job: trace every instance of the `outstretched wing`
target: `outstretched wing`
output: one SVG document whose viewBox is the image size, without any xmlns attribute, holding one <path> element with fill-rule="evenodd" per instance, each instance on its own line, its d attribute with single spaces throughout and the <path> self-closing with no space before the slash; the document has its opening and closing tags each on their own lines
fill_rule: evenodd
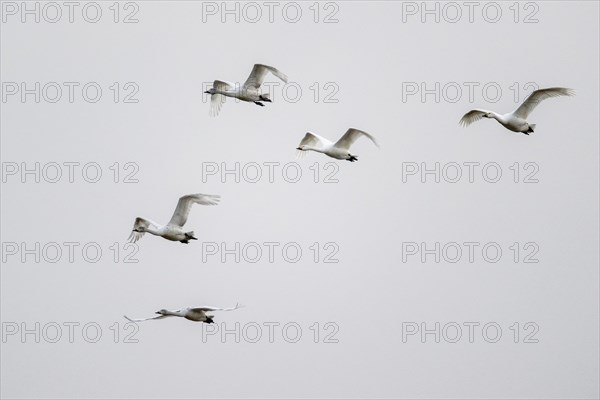
<svg viewBox="0 0 600 400">
<path fill-rule="evenodd" d="M 461 119 L 458 124 L 465 126 L 465 127 L 483 118 L 483 114 L 484 115 L 490 111 L 479 109 L 473 109 L 465 114 Z"/>
<path fill-rule="evenodd" d="M 157 224 L 150 220 L 139 217 L 138 216 L 135 220 L 132 232 L 128 238 L 128 242 L 134 243 L 141 239 L 144 236 L 145 232 L 140 232 L 134 231 L 140 227 L 147 228 L 150 226 L 157 228 L 158 226 Z"/>
<path fill-rule="evenodd" d="M 298 147 L 305 145 L 312 147 L 323 147 L 331 143 L 332 142 L 327 139 L 322 137 L 311 132 L 307 132 L 300 143 L 299 143 Z"/>
<path fill-rule="evenodd" d="M 236 309 L 244 307 L 244 306 L 239 304 L 237 302 L 235 307 L 227 308 L 223 308 L 207 306 L 203 306 L 189 309 L 195 312 L 201 313 L 209 311 L 229 311 L 236 310 Z"/>
<path fill-rule="evenodd" d="M 209 116 L 217 116 L 219 113 L 226 99 L 226 96 L 219 94 L 211 94 L 211 100 L 209 112 Z M 225 91 L 234 89 L 235 86 L 231 83 L 218 80 L 213 81 L 213 88 L 220 91 Z"/>
<path fill-rule="evenodd" d="M 168 317 L 168 315 L 158 315 L 153 317 L 138 319 L 134 319 L 130 318 L 125 315 L 124 314 L 124 318 L 131 322 L 138 323 L 136 322 L 141 322 L 145 321 L 152 320 L 160 319 Z"/>
<path fill-rule="evenodd" d="M 307 132 L 297 147 L 297 149 L 304 145 L 314 148 L 322 148 L 332 144 L 332 142 L 327 139 L 310 132 Z M 297 150 L 296 157 L 297 158 L 303 157 L 306 153 L 306 151 Z"/>
<path fill-rule="evenodd" d="M 516 116 L 522 118 L 526 120 L 529 115 L 537 106 L 540 102 L 544 100 L 552 97 L 567 96 L 571 96 L 575 95 L 575 91 L 573 89 L 558 87 L 552 87 L 554 88 L 549 88 L 537 90 L 531 93 L 527 98 L 513 113 Z"/>
<path fill-rule="evenodd" d="M 255 64 L 249 76 L 244 84 L 244 88 L 253 88 L 258 89 L 264 81 L 264 80 L 269 71 L 270 72 L 287 84 L 288 77 L 284 74 L 275 68 L 267 65 L 259 64 Z"/>
<path fill-rule="evenodd" d="M 216 205 L 220 200 L 220 195 L 211 195 L 201 194 L 197 194 L 193 194 L 182 196 L 179 200 L 177 206 L 171 219 L 168 225 L 173 225 L 181 227 L 186 223 L 191 208 L 194 203 L 204 205 Z"/>
<path fill-rule="evenodd" d="M 335 144 L 334 146 L 340 149 L 349 150 L 350 147 L 359 137 L 364 136 L 368 138 L 378 147 L 379 146 L 375 138 L 371 135 L 363 131 L 353 128 L 349 128 L 346 132 Z"/>
</svg>

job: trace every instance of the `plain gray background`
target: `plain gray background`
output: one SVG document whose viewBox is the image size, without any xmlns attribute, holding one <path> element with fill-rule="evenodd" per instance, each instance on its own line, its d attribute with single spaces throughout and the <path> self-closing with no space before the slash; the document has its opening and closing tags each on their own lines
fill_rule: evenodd
<svg viewBox="0 0 600 400">
<path fill-rule="evenodd" d="M 113 183 L 108 175 L 99 182 L 22 183 L 14 176 L 2 184 L 2 243 L 97 242 L 104 248 L 102 261 L 22 262 L 12 255 L 1 269 L 2 323 L 98 323 L 103 329 L 102 341 L 88 344 L 79 333 L 72 344 L 64 337 L 57 343 L 11 335 L 2 345 L 2 398 L 238 398 L 242 397 L 453 398 L 599 398 L 598 370 L 598 151 L 599 27 L 597 2 L 536 2 L 538 23 L 514 23 L 510 2 L 500 2 L 504 17 L 490 24 L 476 11 L 474 22 L 421 21 L 417 15 L 402 21 L 402 2 L 338 2 L 337 24 L 314 23 L 309 1 L 298 24 L 287 23 L 277 11 L 274 22 L 220 21 L 219 15 L 202 22 L 202 2 L 139 2 L 138 24 L 113 23 L 106 1 L 101 21 L 91 25 L 76 14 L 74 23 L 20 22 L 17 15 L 1 25 L 1 82 L 98 82 L 105 91 L 99 102 L 21 103 L 16 95 L 2 104 L 1 153 L 2 162 L 99 162 L 105 170 L 114 162 L 139 164 L 138 184 Z M 136 343 L 114 343 L 110 327 L 125 315 L 145 317 L 159 309 L 201 305 L 232 306 L 238 301 L 247 307 L 233 312 L 216 314 L 216 323 L 299 323 L 304 337 L 297 343 L 259 341 L 201 340 L 202 325 L 178 318 L 140 324 Z M 218 118 L 209 118 L 202 85 L 215 79 L 244 82 L 254 62 L 276 66 L 302 87 L 303 95 L 296 104 L 282 99 L 281 86 L 273 90 L 275 101 L 263 108 L 228 100 Z M 108 246 L 126 240 L 136 215 L 167 223 L 179 196 L 197 192 L 222 195 L 219 207 L 193 207 L 187 226 L 201 239 L 186 246 L 146 235 L 139 243 L 138 264 L 114 262 Z M 315 183 L 306 175 L 295 185 L 277 177 L 273 183 L 202 181 L 202 162 L 267 162 L 300 162 L 305 175 L 313 163 L 337 162 L 339 183 Z M 483 120 L 465 129 L 456 124 L 465 111 L 478 106 L 506 113 L 517 106 L 508 88 L 516 82 L 575 88 L 577 97 L 546 100 L 528 119 L 538 127 L 531 137 L 511 134 L 494 121 Z M 305 252 L 299 263 L 275 262 L 201 262 L 202 242 L 299 242 Z M 500 262 L 421 263 L 416 256 L 402 263 L 401 242 L 467 242 L 498 242 L 506 253 Z M 402 183 L 402 162 L 498 162 L 504 174 L 500 182 L 422 183 L 417 177 Z M 433 323 L 496 322 L 503 328 L 503 338 L 494 345 L 477 336 L 474 343 L 421 342 L 417 336 L 402 342 L 402 322 Z M 307 129 L 334 140 L 350 126 L 369 131 L 381 141 L 380 151 L 363 139 L 352 148 L 360 162 L 335 161 L 317 153 L 296 161 L 294 150 Z M 472 103 L 465 95 L 454 103 L 413 96 L 402 102 L 402 83 L 496 82 L 504 91 L 497 103 L 487 103 L 478 90 Z M 113 103 L 107 88 L 114 82 L 139 84 L 138 104 Z M 538 184 L 513 183 L 507 168 L 515 162 L 539 164 Z M 537 242 L 539 264 L 514 263 L 507 248 L 513 243 Z M 339 244 L 338 264 L 314 263 L 307 248 L 314 242 Z M 536 322 L 538 343 L 514 343 L 508 327 L 515 323 Z M 314 322 L 338 324 L 337 343 L 314 343 L 309 328 Z M 336 83 L 338 103 L 314 102 L 310 85 Z"/>
</svg>

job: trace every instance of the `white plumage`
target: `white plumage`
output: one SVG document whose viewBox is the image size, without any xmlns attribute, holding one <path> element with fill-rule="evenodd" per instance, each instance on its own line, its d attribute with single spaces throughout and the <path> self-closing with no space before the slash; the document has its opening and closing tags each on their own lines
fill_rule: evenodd
<svg viewBox="0 0 600 400">
<path fill-rule="evenodd" d="M 143 237 L 146 232 L 156 235 L 172 241 L 179 241 L 186 244 L 191 240 L 197 240 L 193 231 L 186 232 L 182 229 L 186 222 L 193 204 L 210 205 L 217 205 L 220 199 L 219 195 L 193 194 L 181 196 L 179 200 L 173 215 L 168 224 L 163 226 L 151 220 L 139 217 L 136 218 L 132 231 L 129 237 L 129 241 L 134 243 Z"/>
<path fill-rule="evenodd" d="M 528 135 L 535 130 L 536 124 L 531 124 L 527 122 L 527 118 L 540 102 L 548 98 L 562 96 L 573 96 L 576 92 L 572 89 L 557 87 L 540 89 L 530 94 L 522 104 L 517 109 L 510 113 L 501 115 L 489 110 L 478 109 L 474 109 L 466 113 L 459 122 L 461 125 L 466 126 L 483 118 L 491 118 L 495 119 L 506 128 L 514 132 L 520 132 Z"/>
<path fill-rule="evenodd" d="M 359 138 L 364 136 L 371 140 L 378 148 L 379 146 L 375 138 L 366 132 L 354 128 L 350 128 L 346 132 L 338 141 L 334 143 L 325 138 L 322 137 L 311 132 L 306 133 L 306 134 L 300 143 L 297 148 L 300 152 L 311 151 L 319 152 L 336 159 L 345 160 L 352 162 L 357 161 L 357 155 L 352 155 L 349 151 L 353 143 Z"/>
<path fill-rule="evenodd" d="M 266 77 L 269 72 L 271 73 L 287 84 L 289 78 L 284 74 L 275 68 L 267 65 L 259 64 L 255 64 L 249 76 L 246 81 L 241 87 L 233 83 L 219 80 L 215 80 L 212 88 L 204 93 L 211 94 L 211 99 L 209 115 L 214 116 L 218 115 L 227 97 L 233 97 L 246 102 L 253 102 L 260 106 L 264 106 L 263 102 L 272 102 L 267 94 L 261 94 L 260 88 Z"/>
<path fill-rule="evenodd" d="M 207 315 L 206 312 L 223 311 L 231 311 L 243 307 L 243 306 L 237 303 L 235 307 L 227 308 L 211 307 L 213 306 L 190 307 L 172 311 L 170 310 L 162 309 L 156 312 L 156 316 L 146 318 L 134 319 L 128 317 L 124 315 L 124 318 L 131 322 L 140 322 L 165 318 L 168 317 L 182 317 L 189 320 L 197 322 L 213 323 L 214 315 Z"/>
</svg>

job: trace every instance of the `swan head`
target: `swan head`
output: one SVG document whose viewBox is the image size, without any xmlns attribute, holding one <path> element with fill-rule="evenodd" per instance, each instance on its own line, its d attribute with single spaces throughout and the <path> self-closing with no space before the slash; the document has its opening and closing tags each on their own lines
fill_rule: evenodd
<svg viewBox="0 0 600 400">
<path fill-rule="evenodd" d="M 261 101 L 268 102 L 272 102 L 272 100 L 270 99 L 268 94 L 263 94 L 265 95 L 260 95 L 259 97 Z"/>
<path fill-rule="evenodd" d="M 158 311 L 157 310 L 156 314 L 165 315 L 168 313 L 168 310 L 164 309 L 162 309 Z"/>
<path fill-rule="evenodd" d="M 206 94 L 215 94 L 215 89 L 213 88 L 210 89 L 204 92 Z"/>
<path fill-rule="evenodd" d="M 485 113 L 481 116 L 484 118 L 491 118 L 491 114 L 488 112 L 486 113 Z"/>
<path fill-rule="evenodd" d="M 306 145 L 302 145 L 298 147 L 295 149 L 302 151 L 306 151 L 308 150 L 308 146 Z"/>
<path fill-rule="evenodd" d="M 135 228 L 131 231 L 136 232 L 143 233 L 147 231 L 145 227 L 141 226 Z"/>
</svg>

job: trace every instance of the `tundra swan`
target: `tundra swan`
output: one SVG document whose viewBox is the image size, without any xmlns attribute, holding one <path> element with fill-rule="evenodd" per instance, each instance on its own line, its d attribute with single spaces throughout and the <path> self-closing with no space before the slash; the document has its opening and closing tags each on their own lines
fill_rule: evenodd
<svg viewBox="0 0 600 400">
<path fill-rule="evenodd" d="M 531 112 L 535 109 L 540 102 L 548 98 L 562 96 L 573 96 L 576 92 L 572 89 L 557 87 L 541 89 L 532 92 L 520 106 L 513 112 L 506 114 L 498 114 L 492 111 L 477 109 L 471 110 L 464 115 L 458 123 L 467 126 L 474 122 L 484 118 L 491 118 L 495 119 L 506 128 L 514 132 L 520 132 L 526 135 L 534 132 L 536 124 L 530 124 L 526 120 Z"/>
<path fill-rule="evenodd" d="M 205 205 L 217 205 L 221 197 L 217 195 L 195 194 L 190 194 L 181 197 L 179 200 L 173 215 L 168 224 L 163 226 L 151 220 L 139 217 L 135 218 L 134 226 L 128 240 L 133 243 L 141 239 L 146 232 L 159 236 L 172 241 L 178 241 L 182 243 L 188 244 L 189 240 L 197 240 L 193 231 L 185 232 L 183 228 L 187 220 L 191 208 L 194 203 Z"/>
<path fill-rule="evenodd" d="M 124 315 L 124 318 L 131 322 L 141 322 L 151 320 L 160 319 L 172 316 L 177 317 L 182 317 L 189 320 L 197 322 L 204 322 L 209 324 L 213 323 L 214 315 L 207 315 L 206 312 L 221 311 L 231 311 L 243 307 L 237 303 L 235 307 L 227 308 L 222 308 L 207 306 L 189 308 L 185 308 L 173 311 L 162 309 L 156 312 L 157 315 L 149 318 L 133 319 Z"/>
<path fill-rule="evenodd" d="M 351 162 L 357 161 L 357 155 L 352 155 L 349 151 L 350 147 L 359 137 L 364 136 L 368 138 L 378 147 L 380 147 L 373 136 L 363 131 L 354 128 L 350 128 L 346 132 L 336 143 L 333 143 L 327 139 L 326 139 L 311 132 L 306 133 L 306 134 L 296 149 L 302 152 L 307 151 L 313 151 L 322 153 L 330 157 L 341 160 L 347 160 Z"/>
<path fill-rule="evenodd" d="M 233 83 L 219 80 L 214 80 L 212 88 L 203 93 L 211 94 L 211 100 L 209 113 L 212 117 L 218 115 L 222 106 L 225 101 L 226 97 L 233 97 L 246 102 L 253 102 L 260 106 L 264 106 L 263 102 L 272 102 L 268 94 L 261 94 L 260 87 L 264 81 L 267 74 L 270 72 L 287 84 L 288 77 L 284 74 L 275 68 L 267 65 L 259 64 L 255 64 L 249 76 L 246 81 L 241 87 Z"/>
</svg>

